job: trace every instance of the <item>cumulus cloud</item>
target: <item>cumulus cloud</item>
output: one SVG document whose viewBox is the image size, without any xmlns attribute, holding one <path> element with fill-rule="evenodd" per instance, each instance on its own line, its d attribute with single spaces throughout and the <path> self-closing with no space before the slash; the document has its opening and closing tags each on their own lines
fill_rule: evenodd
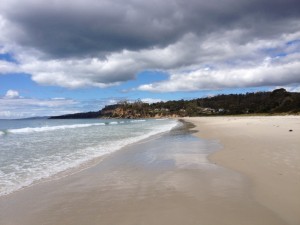
<svg viewBox="0 0 300 225">
<path fill-rule="evenodd" d="M 146 1 L 122 0 L 90 0 L 86 1 L 76 0 L 57 1 L 51 0 L 26 0 L 22 1 L 12 0 L 2 0 L 0 8 L 0 52 L 13 54 L 17 63 L 0 60 L 0 74 L 19 72 L 30 74 L 35 82 L 47 85 L 56 85 L 70 88 L 91 87 L 110 87 L 135 78 L 136 74 L 145 70 L 159 70 L 170 74 L 168 81 L 141 86 L 137 90 L 158 91 L 194 90 L 229 87 L 241 87 L 255 85 L 280 85 L 298 83 L 296 74 L 284 76 L 293 69 L 297 67 L 297 54 L 300 50 L 300 10 L 299 0 L 274 1 L 264 0 L 227 0 L 221 1 L 187 0 Z M 291 56 L 296 58 L 284 57 L 273 68 L 264 69 L 261 63 L 267 56 L 273 58 L 278 55 Z"/>
<path fill-rule="evenodd" d="M 19 92 L 15 90 L 8 90 L 5 95 L 5 98 L 12 99 L 20 97 L 19 96 Z"/>
<path fill-rule="evenodd" d="M 205 90 L 214 90 L 224 88 L 247 87 L 272 86 L 293 84 L 294 83 L 300 83 L 300 60 L 298 61 L 290 62 L 282 64 L 270 63 L 270 59 L 266 59 L 262 64 L 253 67 L 237 68 L 230 68 L 214 69 L 206 68 L 185 72 L 173 73 L 168 80 L 151 84 L 139 85 L 138 90 L 146 91 L 161 92 L 188 91 Z"/>
</svg>

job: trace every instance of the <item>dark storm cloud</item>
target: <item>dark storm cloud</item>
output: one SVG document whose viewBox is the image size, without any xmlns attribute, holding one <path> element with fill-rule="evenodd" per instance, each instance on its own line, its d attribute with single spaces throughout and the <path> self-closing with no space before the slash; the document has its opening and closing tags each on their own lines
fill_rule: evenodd
<svg viewBox="0 0 300 225">
<path fill-rule="evenodd" d="M 17 5 L 9 3 L 6 12 L 6 17 L 15 24 L 17 24 L 24 33 L 22 36 L 14 37 L 20 44 L 34 47 L 54 57 L 91 55 L 98 54 L 105 54 L 124 49 L 130 49 L 134 50 L 151 46 L 164 44 L 176 39 L 178 31 L 177 32 L 176 18 L 172 18 L 176 12 L 168 8 L 166 4 L 162 3 L 157 8 L 155 2 L 152 4 L 139 4 L 134 2 L 118 1 L 68 1 L 60 3 L 48 1 L 37 3 L 37 1 L 25 1 L 24 5 L 18 1 Z"/>
<path fill-rule="evenodd" d="M 271 85 L 295 85 L 300 83 L 299 65 L 300 59 L 300 0 L 294 0 L 154 0 L 150 1 L 128 0 L 67 0 L 63 1 L 47 0 L 2 0 L 0 6 L 0 54 L 13 54 L 17 63 L 0 60 L 0 75 L 16 72 L 30 74 L 33 80 L 39 84 L 61 86 L 70 88 L 93 87 L 105 88 L 136 78 L 136 74 L 145 70 L 158 70 L 170 75 L 166 80 L 156 83 L 142 85 L 135 90 L 166 92 L 164 91 L 189 91 L 235 87 L 245 87 Z"/>
<path fill-rule="evenodd" d="M 78 1 L 17 1 L 7 0 L 2 3 L 1 10 L 5 18 L 17 26 L 22 32 L 22 36 L 20 33 L 12 34 L 12 39 L 21 45 L 35 48 L 45 53 L 52 58 L 92 56 L 104 56 L 112 52 L 119 51 L 125 49 L 136 50 L 154 47 L 162 47 L 174 42 L 188 33 L 193 33 L 198 36 L 200 41 L 203 37 L 207 37 L 210 33 L 228 29 L 245 29 L 245 35 L 237 42 L 246 42 L 253 38 L 260 38 L 277 35 L 295 29 L 292 21 L 299 19 L 300 11 L 300 0 L 294 0 L 250 0 L 231 0 L 219 1 L 215 0 L 205 1 L 194 0 L 138 1 L 129 0 L 101 1 Z"/>
</svg>

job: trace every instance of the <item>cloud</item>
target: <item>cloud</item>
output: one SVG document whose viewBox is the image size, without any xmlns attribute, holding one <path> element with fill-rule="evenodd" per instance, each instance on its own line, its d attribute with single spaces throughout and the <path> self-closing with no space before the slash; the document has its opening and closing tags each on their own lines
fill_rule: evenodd
<svg viewBox="0 0 300 225">
<path fill-rule="evenodd" d="M 5 95 L 5 98 L 12 99 L 21 97 L 19 95 L 19 92 L 15 90 L 8 90 Z"/>
<path fill-rule="evenodd" d="M 300 86 L 295 86 L 297 87 L 293 86 L 295 87 L 286 87 L 286 91 L 287 90 L 291 92 L 300 92 Z"/>
<path fill-rule="evenodd" d="M 18 92 L 13 90 L 9 90 L 4 97 L 0 98 L 0 119 L 10 119 L 30 117 L 39 116 L 47 116 L 68 113 L 74 113 L 79 111 L 78 106 L 76 106 L 80 103 L 71 99 L 41 99 L 23 98 L 19 98 Z"/>
<path fill-rule="evenodd" d="M 161 102 L 164 100 L 160 99 L 148 98 L 145 98 L 141 99 L 141 101 L 147 103 L 151 104 L 154 103 Z"/>
<path fill-rule="evenodd" d="M 263 0 L 230 0 L 218 1 L 190 0 L 186 1 L 178 0 L 155 1 L 113 0 L 64 1 L 26 0 L 22 1 L 12 0 L 2 0 L 0 8 L 0 52 L 13 54 L 17 63 L 4 61 L 0 61 L 0 74 L 19 72 L 30 74 L 35 82 L 45 85 L 53 85 L 71 88 L 94 87 L 105 88 L 135 79 L 136 74 L 145 70 L 158 70 L 170 74 L 170 79 L 161 83 L 168 91 L 219 88 L 235 85 L 237 87 L 253 85 L 272 85 L 271 69 L 263 69 L 260 63 L 267 57 L 273 58 L 280 55 L 289 56 L 282 60 L 291 60 L 274 66 L 281 71 L 280 78 L 273 78 L 280 85 L 299 81 L 289 75 L 285 80 L 282 69 L 291 69 L 296 62 L 290 56 L 300 51 L 300 4 L 298 0 L 275 1 Z M 139 90 L 157 91 L 158 83 L 139 87 Z M 194 80 L 190 88 L 174 84 L 190 80 Z M 244 71 L 251 77 L 247 83 L 246 75 L 238 75 Z M 210 68 L 210 72 L 203 72 L 203 68 Z"/>
<path fill-rule="evenodd" d="M 142 91 L 163 92 L 187 91 L 206 90 L 213 90 L 225 88 L 246 87 L 272 86 L 294 84 L 300 83 L 300 60 L 298 61 L 290 62 L 282 64 L 270 63 L 263 62 L 262 64 L 252 67 L 212 69 L 206 68 L 185 72 L 173 73 L 168 80 L 151 84 L 140 85 L 137 89 Z"/>
<path fill-rule="evenodd" d="M 275 35 L 279 32 L 291 30 L 281 22 L 288 22 L 298 17 L 300 13 L 298 9 L 300 5 L 299 1 L 295 0 L 280 1 L 256 0 L 250 2 L 245 0 L 226 0 L 221 2 L 216 0 L 208 1 L 191 0 L 187 1 L 177 0 L 170 0 L 162 1 L 156 0 L 149 2 L 145 1 L 141 2 L 130 0 L 92 0 L 84 1 L 78 0 L 56 1 L 52 0 L 48 1 L 26 0 L 21 2 L 17 0 L 3 0 L 1 6 L 1 13 L 8 23 L 15 26 L 10 29 L 9 36 L 19 43 L 28 46 L 39 49 L 55 58 L 59 57 L 91 55 L 104 55 L 108 52 L 114 52 L 126 49 L 133 50 L 138 50 L 156 46 L 165 46 L 174 42 L 179 38 L 190 32 L 203 36 L 215 30 L 227 30 L 233 27 L 243 27 L 247 24 L 250 35 L 260 36 Z"/>
<path fill-rule="evenodd" d="M 298 86 L 278 86 L 272 89 L 273 90 L 281 88 L 283 88 L 290 92 L 300 92 L 300 85 Z"/>
<path fill-rule="evenodd" d="M 44 99 L 30 98 L 26 97 L 18 98 L 15 94 L 13 98 L 8 98 L 7 95 L 0 97 L 0 119 L 14 119 L 31 117 L 42 116 L 51 116 L 67 114 L 90 111 L 97 111 L 101 109 L 106 105 L 116 104 L 120 99 L 113 99 L 109 98 L 97 99 L 77 100 L 58 97 L 53 98 L 49 99 Z M 8 91 L 7 93 L 13 94 Z"/>
</svg>

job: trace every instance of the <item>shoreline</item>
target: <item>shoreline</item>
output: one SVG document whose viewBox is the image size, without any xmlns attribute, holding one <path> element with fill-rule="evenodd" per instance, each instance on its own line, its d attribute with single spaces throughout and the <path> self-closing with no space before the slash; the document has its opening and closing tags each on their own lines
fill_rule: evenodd
<svg viewBox="0 0 300 225">
<path fill-rule="evenodd" d="M 99 225 L 121 224 L 126 225 L 138 224 L 151 225 L 193 225 L 201 223 L 210 225 L 223 224 L 264 225 L 268 224 L 277 225 L 286 225 L 286 223 L 270 210 L 256 202 L 250 194 L 248 178 L 240 174 L 210 162 L 207 157 L 221 146 L 216 142 L 197 138 L 192 135 L 193 131 L 191 123 L 185 123 L 184 127 L 176 129 L 157 138 L 141 142 L 124 148 L 109 155 L 97 165 L 61 179 L 35 185 L 0 199 L 0 224 L 31 225 Z"/>
<path fill-rule="evenodd" d="M 272 210 L 290 225 L 295 225 L 300 224 L 300 146 L 300 116 L 244 117 L 231 117 L 210 117 L 182 118 L 185 120 L 194 124 L 196 132 L 193 134 L 201 138 L 219 140 L 223 148 L 209 156 L 209 160 L 222 166 L 232 169 L 245 175 L 250 179 L 252 193 L 254 197 L 259 203 Z"/>
<path fill-rule="evenodd" d="M 176 127 L 178 127 L 182 126 L 179 120 L 175 120 L 177 124 L 172 127 L 171 130 L 161 131 L 157 133 L 153 134 L 147 134 L 147 136 L 135 141 L 136 142 L 128 143 L 111 152 L 105 153 L 94 158 L 89 159 L 80 163 L 80 164 L 73 166 L 58 172 L 50 175 L 51 176 L 46 176 L 36 180 L 34 180 L 30 183 L 16 189 L 10 190 L 6 192 L 1 193 L 0 195 L 0 199 L 3 197 L 8 196 L 21 191 L 25 190 L 34 186 L 37 185 L 66 178 L 67 177 L 79 173 L 92 167 L 96 166 L 108 156 L 114 153 L 123 149 L 124 148 L 130 147 L 131 145 L 135 145 L 143 142 L 158 138 L 166 133 L 167 133 L 174 129 L 179 129 Z"/>
</svg>

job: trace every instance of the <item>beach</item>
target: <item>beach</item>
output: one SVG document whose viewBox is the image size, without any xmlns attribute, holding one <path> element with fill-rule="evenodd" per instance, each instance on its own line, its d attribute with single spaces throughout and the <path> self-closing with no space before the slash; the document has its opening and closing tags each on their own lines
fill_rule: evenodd
<svg viewBox="0 0 300 225">
<path fill-rule="evenodd" d="M 250 180 L 251 191 L 256 201 L 273 211 L 283 219 L 288 224 L 295 225 L 300 224 L 300 116 L 276 116 L 262 117 L 258 116 L 250 117 L 231 117 L 220 117 L 186 118 L 185 120 L 191 122 L 196 125 L 197 135 L 202 138 L 215 139 L 219 140 L 223 147 L 221 151 L 216 152 L 208 157 L 209 159 L 216 164 L 235 170 L 247 176 Z"/>
<path fill-rule="evenodd" d="M 192 129 L 203 130 L 202 121 L 194 118 L 192 120 L 196 127 L 190 123 L 183 123 L 184 125 L 169 132 L 149 138 L 126 147 L 102 158 L 98 163 L 86 169 L 59 179 L 54 179 L 39 183 L 5 196 L 0 196 L 0 224 L 11 225 L 92 225 L 96 224 L 161 225 L 201 224 L 206 225 L 225 224 L 232 225 L 236 224 L 255 225 L 276 225 L 293 224 L 288 221 L 276 211 L 272 209 L 266 204 L 261 204 L 252 194 L 252 181 L 247 175 L 219 165 L 215 158 L 222 147 L 221 142 L 214 137 L 213 140 L 194 137 Z M 212 160 L 207 159 L 212 154 Z M 205 129 L 210 130 L 208 125 Z"/>
</svg>

